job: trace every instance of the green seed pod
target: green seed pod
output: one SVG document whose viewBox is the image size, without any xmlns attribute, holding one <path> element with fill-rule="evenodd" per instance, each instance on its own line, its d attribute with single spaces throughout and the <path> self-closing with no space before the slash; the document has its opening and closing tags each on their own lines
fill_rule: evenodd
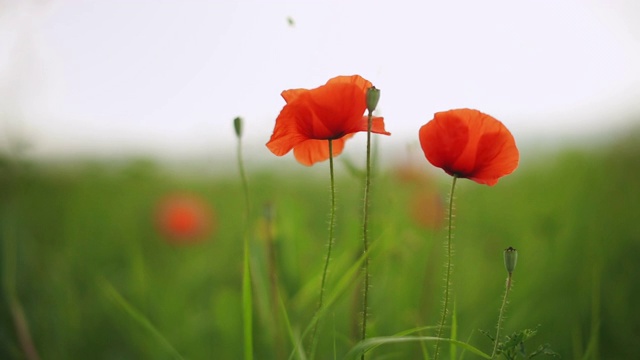
<svg viewBox="0 0 640 360">
<path fill-rule="evenodd" d="M 376 109 L 380 96 L 380 90 L 378 89 L 374 86 L 371 87 L 367 89 L 366 98 L 367 111 L 372 112 Z"/>
<path fill-rule="evenodd" d="M 237 137 L 240 138 L 242 135 L 243 126 L 241 117 L 236 117 L 233 121 L 234 129 Z"/>
<path fill-rule="evenodd" d="M 504 250 L 504 259 L 505 267 L 508 273 L 511 274 L 514 270 L 516 266 L 517 260 L 517 251 L 514 247 L 510 247 Z"/>
</svg>

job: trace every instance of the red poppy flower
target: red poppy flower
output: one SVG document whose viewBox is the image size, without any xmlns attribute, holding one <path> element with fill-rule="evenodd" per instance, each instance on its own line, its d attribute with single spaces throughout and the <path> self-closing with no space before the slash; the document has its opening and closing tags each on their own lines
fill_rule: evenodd
<svg viewBox="0 0 640 360">
<path fill-rule="evenodd" d="M 329 158 L 328 140 L 332 140 L 333 156 L 339 155 L 343 150 L 345 141 L 357 132 L 367 131 L 368 119 L 363 115 L 366 109 L 366 92 L 373 84 L 359 75 L 352 76 L 339 76 L 331 79 L 324 85 L 314 89 L 295 89 L 283 91 L 281 95 L 287 103 L 283 108 L 277 118 L 273 133 L 269 141 L 266 145 L 272 153 L 278 156 L 283 156 L 293 149 L 295 158 L 302 164 L 309 166 Z M 372 121 L 372 132 L 381 134 L 390 135 L 384 128 L 383 117 L 374 117 Z"/>
<path fill-rule="evenodd" d="M 509 131 L 501 122 L 490 116 L 479 111 L 470 109 L 455 109 L 435 114 L 433 119 L 420 128 L 419 135 L 420 143 L 426 157 L 431 164 L 444 170 L 447 174 L 469 179 L 481 184 L 493 185 L 497 183 L 499 178 L 514 171 L 518 165 L 519 153 L 512 135 Z"/>
<path fill-rule="evenodd" d="M 161 200 L 158 206 L 156 215 L 158 228 L 165 237 L 170 241 L 176 243 L 194 243 L 205 239 L 211 232 L 214 226 L 214 220 L 213 213 L 208 204 L 198 197 L 188 194 L 172 194 Z"/>
</svg>

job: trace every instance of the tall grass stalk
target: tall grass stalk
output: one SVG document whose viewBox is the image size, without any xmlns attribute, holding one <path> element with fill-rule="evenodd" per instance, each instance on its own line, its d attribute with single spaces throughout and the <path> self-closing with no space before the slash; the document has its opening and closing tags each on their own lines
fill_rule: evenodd
<svg viewBox="0 0 640 360">
<path fill-rule="evenodd" d="M 242 118 L 236 117 L 233 124 L 238 139 L 237 146 L 237 160 L 245 201 L 245 207 L 244 216 L 245 224 L 243 234 L 244 241 L 243 242 L 243 267 L 242 290 L 243 328 L 244 360 L 253 360 L 253 314 L 250 261 L 249 232 L 250 200 L 249 198 L 248 183 L 243 162 L 241 137 L 242 139 Z"/>
<path fill-rule="evenodd" d="M 452 243 L 453 231 L 454 192 L 458 177 L 454 174 L 450 192 L 448 212 L 448 229 L 446 245 L 446 259 L 445 286 L 442 313 L 438 328 L 436 338 L 441 338 L 444 326 L 445 326 L 448 309 L 450 294 L 452 270 L 453 265 L 452 263 L 453 247 Z M 436 339 L 434 359 L 437 360 L 439 356 L 440 345 L 440 341 Z"/>
<path fill-rule="evenodd" d="M 333 143 L 331 139 L 328 140 L 329 156 L 330 178 L 330 195 L 331 201 L 329 229 L 327 251 L 322 275 L 318 305 L 315 316 L 317 316 L 322 308 L 327 275 L 331 257 L 332 249 L 334 241 L 335 213 L 336 208 L 335 189 L 334 169 L 333 148 Z M 319 321 L 318 319 L 314 324 L 312 332 L 311 343 L 311 357 L 313 360 L 317 343 L 317 329 Z"/>
</svg>

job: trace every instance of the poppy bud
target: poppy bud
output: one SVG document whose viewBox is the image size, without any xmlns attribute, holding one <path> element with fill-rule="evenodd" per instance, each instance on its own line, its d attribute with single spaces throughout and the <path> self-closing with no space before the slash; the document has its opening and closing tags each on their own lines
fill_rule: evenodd
<svg viewBox="0 0 640 360">
<path fill-rule="evenodd" d="M 240 117 L 236 117 L 233 121 L 234 129 L 236 134 L 238 138 L 241 138 L 242 134 L 242 118 Z"/>
<path fill-rule="evenodd" d="M 504 250 L 504 259 L 505 267 L 508 273 L 510 274 L 514 271 L 517 261 L 517 250 L 514 248 L 510 247 Z"/>
<path fill-rule="evenodd" d="M 366 100 L 367 110 L 371 113 L 376 109 L 380 96 L 380 90 L 378 89 L 374 86 L 373 86 L 369 88 L 368 87 L 366 94 Z"/>
</svg>

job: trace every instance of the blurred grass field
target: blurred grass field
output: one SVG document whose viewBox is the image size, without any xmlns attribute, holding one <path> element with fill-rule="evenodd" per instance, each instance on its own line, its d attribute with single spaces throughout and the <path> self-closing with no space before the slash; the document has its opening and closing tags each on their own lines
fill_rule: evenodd
<svg viewBox="0 0 640 360">
<path fill-rule="evenodd" d="M 22 306 L 35 346 L 43 359 L 242 359 L 241 275 L 244 201 L 237 173 L 214 176 L 190 176 L 175 174 L 150 161 L 134 160 L 119 164 L 85 163 L 62 166 L 4 159 L 0 175 L 3 296 L 0 300 L 0 359 L 25 359 L 14 324 L 10 301 L 14 295 Z M 456 194 L 454 291 L 458 338 L 490 353 L 492 343 L 477 330 L 494 331 L 505 280 L 502 251 L 511 245 L 520 252 L 503 334 L 540 325 L 531 347 L 547 343 L 565 359 L 640 359 L 640 314 L 633 299 L 640 297 L 640 221 L 640 143 L 633 136 L 598 147 L 567 149 L 524 157 L 519 169 L 492 188 L 460 180 Z M 302 167 L 289 172 L 248 170 L 252 211 L 250 223 L 254 297 L 255 359 L 287 359 L 293 348 L 288 331 L 299 335 L 307 326 L 315 309 L 326 241 L 329 205 L 328 175 Z M 446 202 L 450 178 L 424 161 L 418 164 L 419 177 L 400 177 L 398 168 L 379 171 L 373 181 L 370 235 L 373 241 L 370 336 L 391 335 L 411 328 L 436 324 L 442 296 L 445 229 L 438 227 L 444 214 L 437 209 Z M 154 222 L 155 207 L 164 194 L 185 190 L 204 198 L 216 212 L 215 231 L 202 243 L 177 245 L 166 241 Z M 327 287 L 330 295 L 360 254 L 362 181 L 343 168 L 338 172 L 336 245 Z M 342 358 L 354 344 L 361 282 L 353 278 L 321 322 L 318 359 Z M 370 352 L 369 359 L 423 358 L 419 343 L 383 346 Z M 415 200 L 427 195 L 430 216 L 421 223 L 414 218 Z M 270 276 L 277 271 L 279 294 L 291 325 L 288 329 L 271 288 Z M 271 240 L 277 261 L 275 270 L 269 266 Z M 458 356 L 476 358 L 458 348 Z"/>
</svg>

